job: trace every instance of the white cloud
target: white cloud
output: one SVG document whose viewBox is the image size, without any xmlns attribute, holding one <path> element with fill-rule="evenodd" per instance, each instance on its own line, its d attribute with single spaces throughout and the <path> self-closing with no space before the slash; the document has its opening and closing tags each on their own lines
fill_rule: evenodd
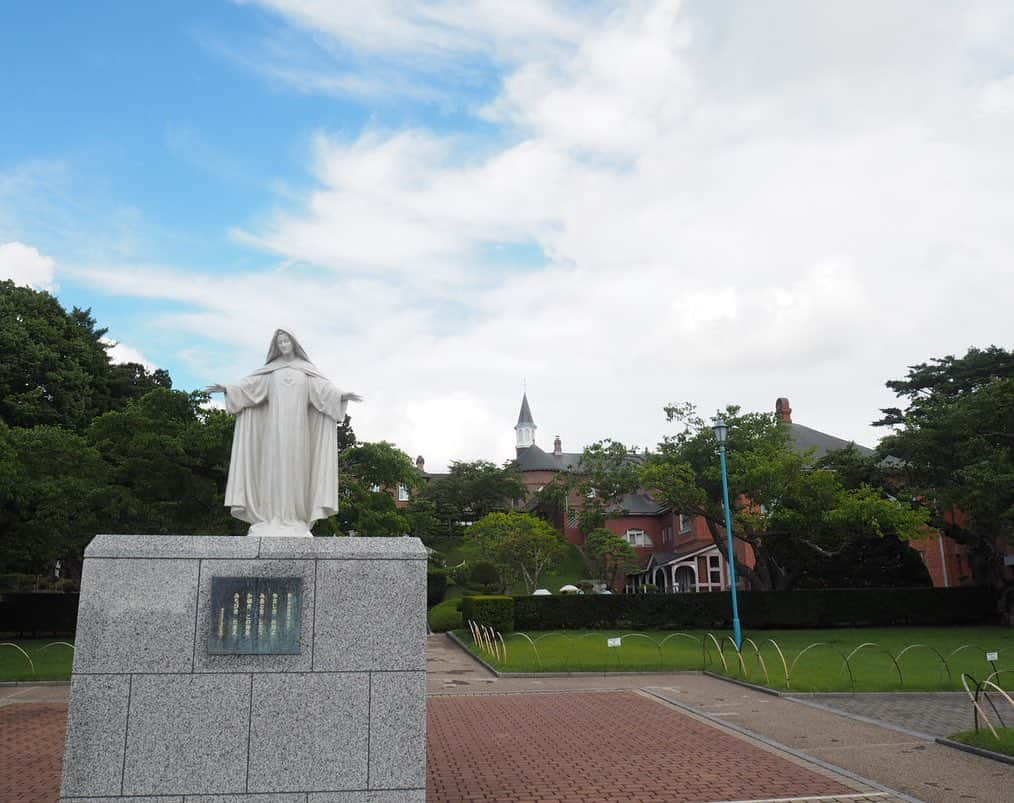
<svg viewBox="0 0 1014 803">
<path fill-rule="evenodd" d="M 35 248 L 16 241 L 0 243 L 0 280 L 11 280 L 18 285 L 29 286 L 38 290 L 54 290 L 56 286 L 54 282 L 55 276 L 55 263 L 53 259 L 42 254 Z"/>
<path fill-rule="evenodd" d="M 435 470 L 448 458 L 508 458 L 524 378 L 543 445 L 559 432 L 569 450 L 606 436 L 650 446 L 665 432 L 662 404 L 689 398 L 708 410 L 735 401 L 750 409 L 770 409 L 778 396 L 790 396 L 800 422 L 869 444 L 879 435 L 866 426 L 891 399 L 882 385 L 917 361 L 993 342 L 1010 344 L 1007 309 L 1012 292 L 1014 169 L 1011 76 L 999 57 L 1014 30 L 1010 16 L 985 6 L 778 3 L 759 6 L 657 2 L 625 4 L 613 14 L 531 1 L 514 17 L 494 4 L 325 3 L 281 0 L 262 4 L 330 43 L 406 65 L 461 65 L 485 52 L 502 65 L 500 91 L 475 114 L 500 126 L 496 143 L 459 133 L 370 128 L 352 137 L 321 131 L 309 156 L 316 184 L 305 196 L 236 229 L 236 237 L 283 259 L 287 268 L 222 279 L 165 270 L 90 270 L 89 280 L 118 292 L 185 301 L 192 309 L 154 321 L 237 346 L 233 374 L 252 368 L 278 321 L 290 321 L 324 372 L 368 397 L 353 413 L 360 438 L 392 440 Z M 545 265 L 505 264 L 489 257 L 489 244 L 523 246 L 545 254 Z"/>
<path fill-rule="evenodd" d="M 112 363 L 116 364 L 135 363 L 142 365 L 149 371 L 153 371 L 158 367 L 147 358 L 137 349 L 127 344 L 104 337 L 101 341 L 108 346 L 107 352 Z"/>
</svg>

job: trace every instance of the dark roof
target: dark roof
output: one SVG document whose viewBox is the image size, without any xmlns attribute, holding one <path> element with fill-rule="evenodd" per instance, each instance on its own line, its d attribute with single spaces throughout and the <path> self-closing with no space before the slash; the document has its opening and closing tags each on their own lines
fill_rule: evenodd
<svg viewBox="0 0 1014 803">
<path fill-rule="evenodd" d="M 520 410 L 517 426 L 526 425 L 530 425 L 534 426 L 534 422 L 531 413 L 526 393 L 524 393 Z"/>
<path fill-rule="evenodd" d="M 636 493 L 625 495 L 619 503 L 610 506 L 610 512 L 623 512 L 632 515 L 656 515 L 665 510 L 666 506 L 654 500 L 645 491 L 638 491 Z"/>
<path fill-rule="evenodd" d="M 677 554 L 670 552 L 655 552 L 649 555 L 644 567 L 642 567 L 640 571 L 646 571 L 653 566 L 662 566 L 674 559 Z"/>
<path fill-rule="evenodd" d="M 855 447 L 858 453 L 863 456 L 868 457 L 874 455 L 874 450 L 817 430 L 792 422 L 790 426 L 790 435 L 794 444 L 799 451 L 805 451 L 811 449 L 815 449 L 815 457 L 820 458 L 830 451 L 843 449 L 851 445 Z"/>
<path fill-rule="evenodd" d="M 707 543 L 695 542 L 673 552 L 655 552 L 650 555 L 644 565 L 639 571 L 631 574 L 643 573 L 654 567 L 658 567 L 677 562 L 698 553 L 704 552 L 716 546 L 714 543 Z"/>
<path fill-rule="evenodd" d="M 578 468 L 582 457 L 582 453 L 562 453 L 558 455 L 546 452 L 536 445 L 530 447 L 518 448 L 516 459 L 519 470 L 523 472 L 528 471 L 551 470 L 560 471 Z"/>
</svg>

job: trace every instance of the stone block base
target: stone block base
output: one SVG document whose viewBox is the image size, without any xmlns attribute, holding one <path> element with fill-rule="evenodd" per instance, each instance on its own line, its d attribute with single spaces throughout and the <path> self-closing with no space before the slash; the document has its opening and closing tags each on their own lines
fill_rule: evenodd
<svg viewBox="0 0 1014 803">
<path fill-rule="evenodd" d="M 425 550 L 415 538 L 342 538 L 280 539 L 174 536 L 102 536 L 96 536 L 85 552 L 61 794 L 63 801 L 277 801 L 281 803 L 401 803 L 425 800 Z M 208 651 L 209 634 L 230 626 L 251 628 L 237 601 L 237 615 L 227 625 L 222 607 L 212 610 L 211 582 L 215 577 L 300 578 L 299 654 L 213 654 Z"/>
</svg>

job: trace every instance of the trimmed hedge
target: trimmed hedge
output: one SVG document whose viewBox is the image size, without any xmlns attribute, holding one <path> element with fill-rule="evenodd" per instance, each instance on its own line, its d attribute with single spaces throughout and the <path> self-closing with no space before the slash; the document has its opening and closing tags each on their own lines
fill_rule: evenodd
<svg viewBox="0 0 1014 803">
<path fill-rule="evenodd" d="M 840 626 L 947 625 L 984 623 L 995 616 L 995 599 L 988 588 L 851 589 L 768 592 L 747 591 L 737 594 L 741 624 L 750 628 L 815 628 Z M 513 624 L 519 630 L 594 629 L 714 629 L 731 627 L 731 601 L 729 591 L 692 594 L 645 594 L 514 597 Z"/>
<path fill-rule="evenodd" d="M 6 592 L 0 595 L 0 632 L 20 636 L 36 636 L 42 634 L 73 634 L 76 629 L 79 593 L 39 592 Z"/>
<path fill-rule="evenodd" d="M 431 632 L 438 633 L 459 629 L 464 626 L 460 610 L 461 602 L 460 598 L 445 601 L 434 606 L 428 611 L 428 622 Z"/>
<path fill-rule="evenodd" d="M 515 628 L 515 621 L 514 608 L 516 599 L 527 599 L 500 595 L 464 596 L 461 611 L 464 622 L 471 620 L 480 625 L 484 625 L 502 633 L 512 632 Z"/>
</svg>

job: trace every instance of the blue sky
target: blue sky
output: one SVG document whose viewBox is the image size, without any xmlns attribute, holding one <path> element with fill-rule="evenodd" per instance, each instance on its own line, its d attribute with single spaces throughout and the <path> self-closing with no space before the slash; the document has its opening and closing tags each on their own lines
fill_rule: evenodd
<svg viewBox="0 0 1014 803">
<path fill-rule="evenodd" d="M 606 436 L 644 447 L 666 435 L 662 405 L 689 399 L 709 411 L 727 403 L 768 410 L 779 395 L 791 398 L 799 422 L 872 445 L 879 433 L 867 426 L 892 399 L 882 385 L 915 362 L 993 342 L 1010 347 L 1014 189 L 1014 14 L 1007 3 L 850 3 L 560 2 L 259 0 L 252 2 L 11 3 L 0 14 L 0 276 L 53 291 L 65 305 L 89 306 L 126 355 L 169 369 L 180 388 L 233 380 L 258 364 L 274 325 L 292 326 L 325 374 L 367 398 L 353 419 L 361 438 L 391 440 L 436 468 L 453 459 L 509 458 L 522 383 L 526 382 L 543 447 L 558 433 L 569 451 Z"/>
</svg>

